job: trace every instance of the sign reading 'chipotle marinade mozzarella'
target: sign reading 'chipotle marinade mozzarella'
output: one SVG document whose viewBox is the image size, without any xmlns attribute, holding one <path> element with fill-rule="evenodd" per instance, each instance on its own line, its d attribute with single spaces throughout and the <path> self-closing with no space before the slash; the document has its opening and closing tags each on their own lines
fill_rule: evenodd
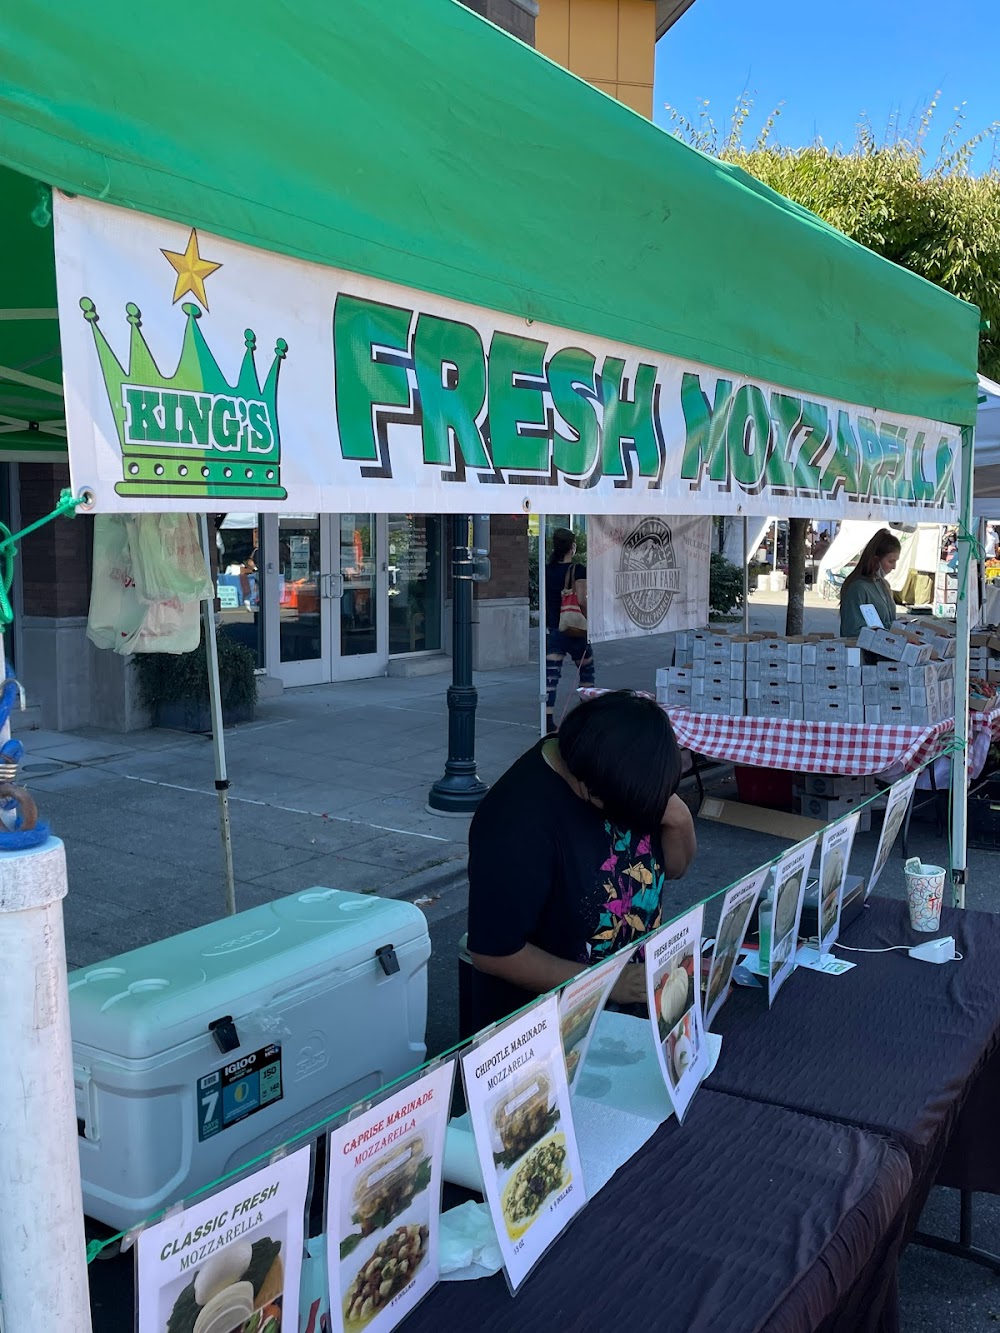
<svg viewBox="0 0 1000 1333">
<path fill-rule="evenodd" d="M 583 1175 L 572 1118 L 556 997 L 547 997 L 503 1025 L 461 1056 L 465 1089 L 485 1191 L 511 1290 L 516 1290 L 537 1261 L 586 1202 Z"/>
<path fill-rule="evenodd" d="M 691 362 L 247 247 L 193 228 L 87 200 L 55 196 L 57 291 L 73 484 L 91 488 L 99 511 L 277 509 L 311 512 L 367 511 L 596 513 L 652 515 L 713 513 L 821 515 L 835 499 L 841 517 L 946 519 L 953 509 L 960 431 L 954 426 L 800 393 Z M 677 577 L 658 575 L 663 593 L 679 591 Z"/>
</svg>

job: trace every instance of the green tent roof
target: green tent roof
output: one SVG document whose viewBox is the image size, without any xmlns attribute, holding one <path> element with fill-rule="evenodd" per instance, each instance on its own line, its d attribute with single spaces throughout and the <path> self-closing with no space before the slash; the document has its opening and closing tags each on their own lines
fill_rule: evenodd
<svg viewBox="0 0 1000 1333">
<path fill-rule="evenodd" d="M 740 172 L 702 156 L 450 0 L 302 0 L 292 7 L 242 0 L 140 6 L 129 0 L 106 0 L 98 7 L 18 0 L 0 19 L 0 175 L 3 307 L 35 312 L 33 320 L 0 318 L 0 365 L 41 380 L 58 381 L 56 325 L 43 315 L 55 305 L 50 230 L 40 213 L 36 180 L 273 250 L 849 402 L 964 424 L 976 418 L 977 310 L 879 258 Z M 61 417 L 61 406 L 36 385 L 5 379 L 0 416 L 48 421 Z"/>
</svg>

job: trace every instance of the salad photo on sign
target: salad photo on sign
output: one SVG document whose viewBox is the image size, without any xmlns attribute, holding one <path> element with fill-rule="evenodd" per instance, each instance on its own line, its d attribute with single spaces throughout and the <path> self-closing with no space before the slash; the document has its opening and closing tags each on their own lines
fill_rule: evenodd
<svg viewBox="0 0 1000 1333">
<path fill-rule="evenodd" d="M 645 945 L 647 996 L 658 1059 L 670 1099 L 678 1120 L 682 1119 L 701 1080 L 707 1072 L 709 1055 L 702 1021 L 700 974 L 700 952 L 704 907 L 700 905 L 678 920 L 660 929 Z"/>
<path fill-rule="evenodd" d="M 462 1056 L 466 1095 L 486 1195 L 511 1289 L 515 1291 L 534 1265 L 585 1202 L 582 1168 L 573 1124 L 556 997 L 547 997 L 508 1022 Z"/>
<path fill-rule="evenodd" d="M 762 888 L 769 874 L 769 867 L 763 867 L 737 884 L 728 891 L 724 900 L 710 962 L 705 993 L 705 1025 L 708 1029 L 727 998 L 733 973 L 751 918 Z"/>
<path fill-rule="evenodd" d="M 818 839 L 818 835 L 793 848 L 775 864 L 772 930 L 768 975 L 769 979 L 768 997 L 770 1005 L 778 991 L 795 969 L 799 929 L 807 879 Z"/>
<path fill-rule="evenodd" d="M 858 811 L 827 827 L 822 834 L 819 875 L 819 909 L 818 948 L 821 956 L 839 937 L 843 893 L 849 866 L 851 852 L 860 816 Z"/>
<path fill-rule="evenodd" d="M 622 971 L 633 955 L 635 948 L 626 948 L 611 958 L 586 970 L 562 989 L 559 998 L 560 1028 L 567 1075 L 571 1093 L 575 1090 L 600 1015 Z"/>
<path fill-rule="evenodd" d="M 296 1333 L 306 1200 L 311 1171 L 311 1149 L 305 1148 L 142 1232 L 137 1243 L 138 1333 Z"/>
<path fill-rule="evenodd" d="M 410 1083 L 404 1089 L 356 1115 L 330 1134 L 327 1203 L 327 1238 L 332 1327 L 350 1333 L 368 1328 L 374 1333 L 389 1333 L 439 1281 L 438 1242 L 444 1145 L 455 1067 L 452 1060 Z"/>
</svg>

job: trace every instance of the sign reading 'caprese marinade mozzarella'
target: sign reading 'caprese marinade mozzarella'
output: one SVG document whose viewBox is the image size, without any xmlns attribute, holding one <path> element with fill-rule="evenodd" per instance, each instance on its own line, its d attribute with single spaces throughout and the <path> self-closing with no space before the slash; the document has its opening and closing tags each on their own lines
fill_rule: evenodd
<svg viewBox="0 0 1000 1333">
<path fill-rule="evenodd" d="M 823 514 L 835 498 L 840 516 L 946 518 L 954 504 L 959 428 L 744 379 L 736 374 L 248 247 L 185 226 L 87 200 L 57 196 L 55 204 L 57 277 L 70 461 L 75 486 L 90 488 L 101 511 L 293 508 L 298 511 L 552 512 L 623 514 Z"/>
</svg>

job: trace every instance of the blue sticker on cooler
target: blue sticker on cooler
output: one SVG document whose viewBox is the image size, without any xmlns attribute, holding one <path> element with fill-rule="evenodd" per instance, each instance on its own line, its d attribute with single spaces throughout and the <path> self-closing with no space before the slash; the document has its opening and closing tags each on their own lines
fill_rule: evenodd
<svg viewBox="0 0 1000 1333">
<path fill-rule="evenodd" d="M 281 1068 L 281 1049 L 279 1045 L 269 1045 L 246 1056 L 237 1056 L 224 1067 L 200 1078 L 197 1083 L 199 1141 L 203 1141 L 281 1099 L 283 1095 Z"/>
</svg>

